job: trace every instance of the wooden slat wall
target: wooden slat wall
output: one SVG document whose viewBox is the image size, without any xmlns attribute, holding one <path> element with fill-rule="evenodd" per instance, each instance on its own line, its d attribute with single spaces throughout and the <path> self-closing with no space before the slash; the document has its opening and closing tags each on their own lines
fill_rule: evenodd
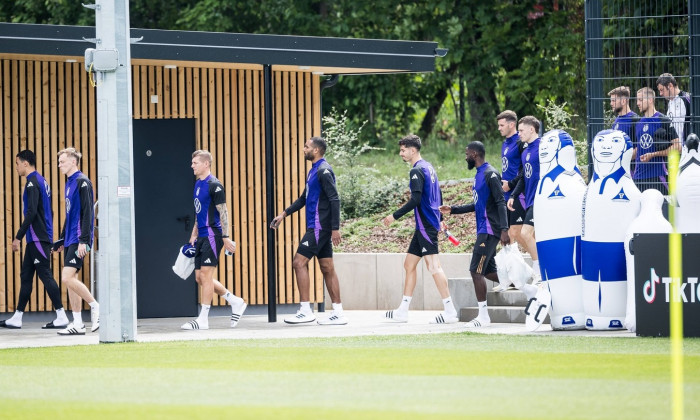
<svg viewBox="0 0 700 420">
<path fill-rule="evenodd" d="M 176 68 L 165 68 L 161 63 L 137 60 L 132 67 L 134 118 L 147 119 L 193 118 L 197 120 L 196 147 L 210 150 L 215 157 L 213 173 L 224 183 L 238 250 L 233 258 L 222 258 L 217 277 L 226 287 L 252 304 L 267 304 L 266 215 L 264 98 L 262 72 L 258 66 L 200 67 L 179 62 Z M 5 209 L 0 218 L 0 312 L 14 312 L 19 291 L 20 253 L 12 253 L 10 245 L 21 220 L 21 194 L 24 184 L 14 170 L 14 157 L 21 149 L 30 148 L 37 154 L 37 169 L 50 183 L 54 197 L 54 237 L 58 236 L 65 213 L 63 194 L 66 178 L 58 172 L 56 153 L 64 147 L 76 147 L 85 155 L 80 167 L 93 181 L 97 194 L 95 89 L 91 87 L 80 58 L 75 62 L 66 62 L 65 58 L 0 56 L 0 132 L 2 136 L 0 182 L 3 188 L 2 205 Z M 304 160 L 302 150 L 304 141 L 321 130 L 319 77 L 308 73 L 273 72 L 274 155 L 277 193 L 274 198 L 277 213 L 281 211 L 302 193 L 309 164 Z M 299 301 L 291 263 L 293 255 L 305 230 L 305 212 L 301 211 L 288 218 L 277 234 L 278 303 L 294 303 Z M 38 277 L 27 311 L 53 310 L 51 303 Z M 316 262 L 311 268 L 312 301 L 323 301 L 323 279 Z M 60 282 L 61 258 L 53 256 L 54 277 Z M 82 280 L 89 285 L 88 259 L 82 271 Z M 64 306 L 68 304 L 66 290 L 62 287 Z M 157 104 L 151 101 L 152 94 L 158 97 Z M 214 303 L 225 304 L 222 298 Z"/>
<path fill-rule="evenodd" d="M 2 205 L 4 209 L 0 217 L 0 312 L 11 312 L 15 310 L 19 291 L 21 262 L 20 253 L 13 253 L 10 246 L 22 219 L 22 192 L 26 180 L 19 177 L 14 169 L 15 154 L 26 148 L 33 150 L 37 157 L 37 169 L 49 182 L 52 192 L 54 238 L 58 237 L 65 215 L 65 204 L 64 197 L 65 177 L 58 171 L 56 152 L 67 147 L 76 147 L 84 156 L 80 168 L 94 183 L 96 179 L 95 93 L 93 89 L 89 88 L 87 73 L 82 70 L 82 64 L 76 62 L 9 59 L 0 56 L 0 116 L 3 145 L 0 149 L 0 184 L 3 190 Z M 53 310 L 52 305 L 39 279 L 35 278 L 34 291 L 25 310 L 32 311 Z M 53 273 L 59 285 L 63 254 L 52 256 Z M 81 279 L 89 286 L 89 257 L 85 262 L 85 269 L 80 272 Z M 61 287 L 64 307 L 68 307 L 66 289 Z"/>
</svg>

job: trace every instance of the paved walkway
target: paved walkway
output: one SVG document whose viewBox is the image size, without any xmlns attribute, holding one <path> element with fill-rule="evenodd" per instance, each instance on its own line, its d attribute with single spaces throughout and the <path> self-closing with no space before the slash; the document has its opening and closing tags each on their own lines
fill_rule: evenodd
<svg viewBox="0 0 700 420">
<path fill-rule="evenodd" d="M 267 323 L 267 315 L 248 315 L 243 317 L 235 329 L 230 329 L 228 317 L 210 317 L 210 330 L 188 331 L 180 330 L 180 325 L 192 318 L 140 319 L 137 325 L 137 342 L 155 342 L 228 339 L 277 339 L 294 338 L 429 334 L 460 332 L 468 331 L 464 323 L 441 325 L 433 325 L 428 322 L 439 312 L 435 311 L 411 311 L 408 323 L 384 322 L 383 317 L 385 311 L 345 311 L 350 323 L 343 326 L 320 326 L 316 324 L 300 325 L 287 325 L 283 321 L 285 314 L 278 316 L 278 323 Z M 0 348 L 42 347 L 99 344 L 99 334 L 89 332 L 84 336 L 58 336 L 55 330 L 42 330 L 43 321 L 23 322 L 22 330 L 0 329 Z M 489 327 L 469 331 L 491 334 L 620 337 L 632 337 L 636 335 L 626 330 L 605 332 L 585 331 L 553 332 L 549 325 L 543 325 L 537 332 L 527 332 L 523 324 L 493 324 Z M 320 317 L 328 316 L 322 313 Z"/>
</svg>

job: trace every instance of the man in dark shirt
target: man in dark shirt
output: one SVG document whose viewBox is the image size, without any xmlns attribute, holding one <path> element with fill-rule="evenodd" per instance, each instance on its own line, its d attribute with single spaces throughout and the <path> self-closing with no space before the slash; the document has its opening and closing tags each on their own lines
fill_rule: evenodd
<svg viewBox="0 0 700 420">
<path fill-rule="evenodd" d="M 497 269 L 494 258 L 499 240 L 504 246 L 510 243 L 508 231 L 507 211 L 502 188 L 501 178 L 498 173 L 485 159 L 485 146 L 480 142 L 476 141 L 469 144 L 466 149 L 466 159 L 469 169 L 477 168 L 473 193 L 473 203 L 467 205 L 457 206 L 441 205 L 439 209 L 444 214 L 460 214 L 474 212 L 476 217 L 477 229 L 477 237 L 472 256 L 470 271 L 473 281 L 479 309 L 478 317 L 466 323 L 467 327 L 474 328 L 489 326 L 491 322 L 487 307 L 487 290 L 485 278 L 498 282 Z"/>
<path fill-rule="evenodd" d="M 73 321 L 65 329 L 58 331 L 58 335 L 84 335 L 86 330 L 82 320 L 82 301 L 85 300 L 91 308 L 91 331 L 96 332 L 99 327 L 99 305 L 83 282 L 78 279 L 77 273 L 82 267 L 84 258 L 89 252 L 93 242 L 94 218 L 94 212 L 93 187 L 91 181 L 78 168 L 82 155 L 73 148 L 67 148 L 58 152 L 58 160 L 59 170 L 68 177 L 65 186 L 66 219 L 59 240 L 58 252 L 64 251 L 64 266 L 62 272 L 62 281 L 67 287 L 71 309 L 73 313 Z"/>
<path fill-rule="evenodd" d="M 23 313 L 31 295 L 35 273 L 38 274 L 56 310 L 57 318 L 42 328 L 65 328 L 69 322 L 62 305 L 60 290 L 53 276 L 50 265 L 49 257 L 53 240 L 53 226 L 50 189 L 48 183 L 36 170 L 36 155 L 30 150 L 23 150 L 16 155 L 15 164 L 17 173 L 27 179 L 23 194 L 23 211 L 24 219 L 12 243 L 12 250 L 17 253 L 20 249 L 21 240 L 26 237 L 27 244 L 20 273 L 21 285 L 16 310 L 13 316 L 7 320 L 0 321 L 0 327 L 11 328 L 21 328 Z"/>
<path fill-rule="evenodd" d="M 608 92 L 611 107 L 615 116 L 615 119 L 612 125 L 612 129 L 625 132 L 631 139 L 634 138 L 634 132 L 636 121 L 640 118 L 637 114 L 631 111 L 629 103 L 631 93 L 629 88 L 625 86 L 620 86 Z"/>
<path fill-rule="evenodd" d="M 313 322 L 316 318 L 310 306 L 310 283 L 307 263 L 315 256 L 318 261 L 332 304 L 333 310 L 329 317 L 316 321 L 321 325 L 344 325 L 348 322 L 343 312 L 339 283 L 333 260 L 333 247 L 342 243 L 339 229 L 340 219 L 340 202 L 334 173 L 331 166 L 324 158 L 327 146 L 326 141 L 320 137 L 312 137 L 304 145 L 303 151 L 306 160 L 312 161 L 312 167 L 308 174 L 305 190 L 295 202 L 272 220 L 270 227 L 275 230 L 285 217 L 305 207 L 307 231 L 301 241 L 293 260 L 293 267 L 295 272 L 301 301 L 300 308 L 294 316 L 284 319 L 287 324 L 301 324 Z"/>
<path fill-rule="evenodd" d="M 247 306 L 243 299 L 234 295 L 229 291 L 217 280 L 213 278 L 222 248 L 226 248 L 227 252 L 233 254 L 236 249 L 236 243 L 229 238 L 229 218 L 225 198 L 224 186 L 211 173 L 212 154 L 205 150 L 197 150 L 192 155 L 191 167 L 197 180 L 195 184 L 193 197 L 196 219 L 189 243 L 196 248 L 194 257 L 196 282 L 201 286 L 201 309 L 197 318 L 182 325 L 181 329 L 188 330 L 209 329 L 208 316 L 212 301 L 214 292 L 223 297 L 231 306 L 232 313 L 230 324 L 232 328 L 236 326 Z"/>
<path fill-rule="evenodd" d="M 432 165 L 421 158 L 420 151 L 422 143 L 419 137 L 415 135 L 408 135 L 399 141 L 400 150 L 399 154 L 404 161 L 410 163 L 409 182 L 411 198 L 406 204 L 391 215 L 384 218 L 383 222 L 386 227 L 413 209 L 416 223 L 416 229 L 408 250 L 404 264 L 406 276 L 402 301 L 398 309 L 387 311 L 385 315 L 386 319 L 398 322 L 408 322 L 408 310 L 417 279 L 416 269 L 421 258 L 425 258 L 426 265 L 434 280 L 443 301 L 444 311 L 435 317 L 430 323 L 454 323 L 458 321 L 458 316 L 450 296 L 447 279 L 441 266 L 438 254 L 438 233 L 441 229 L 441 215 L 438 208 L 442 203 L 442 197 L 437 175 Z"/>
</svg>

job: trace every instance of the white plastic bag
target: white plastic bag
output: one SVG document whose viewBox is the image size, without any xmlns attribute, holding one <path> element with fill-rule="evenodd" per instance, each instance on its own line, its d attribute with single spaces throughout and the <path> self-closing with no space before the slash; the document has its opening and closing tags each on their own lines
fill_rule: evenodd
<svg viewBox="0 0 700 420">
<path fill-rule="evenodd" d="M 495 257 L 496 261 L 499 279 L 499 284 L 508 286 L 510 282 L 518 289 L 522 288 L 532 276 L 533 272 L 532 268 L 525 262 L 516 242 L 502 248 Z M 504 274 L 502 279 L 502 272 Z"/>
</svg>

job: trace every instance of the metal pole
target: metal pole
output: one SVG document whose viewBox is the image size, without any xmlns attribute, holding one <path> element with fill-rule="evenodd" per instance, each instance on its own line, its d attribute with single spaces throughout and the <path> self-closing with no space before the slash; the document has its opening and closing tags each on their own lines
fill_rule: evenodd
<svg viewBox="0 0 700 420">
<path fill-rule="evenodd" d="M 603 75 L 602 54 L 602 47 L 603 27 L 601 18 L 602 16 L 602 4 L 601 0 L 587 0 L 585 4 L 585 42 L 586 64 L 587 82 L 586 80 L 587 100 L 587 113 L 588 171 L 589 181 L 593 173 L 592 161 L 590 153 L 590 146 L 595 134 L 604 128 L 603 95 L 603 88 L 602 79 Z"/>
<path fill-rule="evenodd" d="M 266 172 L 266 202 L 267 222 L 273 220 L 276 215 L 274 203 L 275 195 L 274 147 L 273 141 L 272 84 L 271 65 L 264 65 L 264 80 L 265 132 L 265 159 L 267 171 Z M 267 227 L 267 252 L 268 282 L 268 322 L 277 322 L 276 301 L 277 303 L 276 284 L 277 279 L 276 272 L 276 266 L 275 239 L 276 231 Z"/>
<path fill-rule="evenodd" d="M 96 50 L 118 50 L 118 65 L 115 71 L 97 73 L 97 117 L 98 195 L 100 203 L 99 224 L 98 277 L 98 288 L 100 292 L 100 342 L 134 341 L 136 337 L 136 304 L 134 242 L 133 168 L 132 105 L 129 11 L 128 0 L 101 0 L 96 3 Z"/>
</svg>

